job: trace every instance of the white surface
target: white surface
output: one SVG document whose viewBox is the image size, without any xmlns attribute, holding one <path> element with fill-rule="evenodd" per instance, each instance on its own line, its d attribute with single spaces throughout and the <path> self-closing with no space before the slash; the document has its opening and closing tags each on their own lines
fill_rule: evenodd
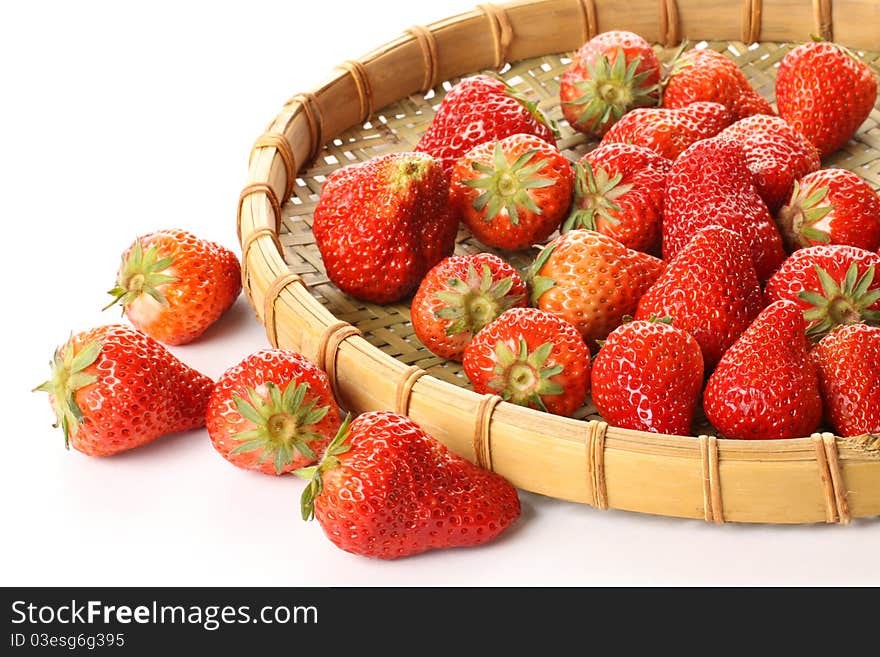
<svg viewBox="0 0 880 657">
<path fill-rule="evenodd" d="M 716 526 L 591 508 L 523 493 L 524 517 L 502 540 L 484 548 L 438 552 L 387 564 L 339 552 L 315 523 L 305 524 L 297 517 L 301 481 L 242 472 L 216 454 L 202 430 L 172 437 L 118 457 L 99 460 L 64 450 L 44 395 L 28 391 L 45 378 L 51 351 L 73 331 L 118 320 L 117 312 L 99 313 L 113 280 L 120 252 L 135 235 L 177 225 L 237 249 L 233 218 L 251 144 L 289 95 L 311 88 L 333 65 L 393 38 L 411 24 L 425 23 L 471 8 L 471 0 L 444 0 L 432 3 L 383 0 L 353 3 L 251 0 L 239 3 L 6 2 L 0 13 L 0 54 L 5 98 L 0 109 L 2 208 L 7 233 L 3 265 L 5 282 L 2 471 L 3 539 L 0 543 L 0 585 L 437 585 L 880 584 L 876 548 L 880 541 L 880 522 L 858 522 L 850 527 Z M 214 377 L 249 353 L 268 344 L 244 297 L 198 343 L 173 350 L 180 358 Z"/>
</svg>

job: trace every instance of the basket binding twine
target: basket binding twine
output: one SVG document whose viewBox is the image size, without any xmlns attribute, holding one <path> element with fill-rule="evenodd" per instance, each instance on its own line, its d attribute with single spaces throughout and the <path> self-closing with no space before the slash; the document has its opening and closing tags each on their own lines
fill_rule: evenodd
<svg viewBox="0 0 880 657">
<path fill-rule="evenodd" d="M 629 29 L 668 49 L 687 37 L 732 56 L 763 95 L 772 95 L 775 66 L 788 49 L 782 42 L 802 41 L 814 33 L 864 51 L 863 58 L 876 69 L 880 54 L 869 49 L 880 45 L 880 6 L 867 0 L 817 0 L 800 3 L 646 0 L 608 5 L 588 0 L 524 0 L 503 4 L 484 4 L 470 12 L 425 26 L 416 26 L 362 58 L 341 64 L 319 88 L 292 97 L 254 145 L 247 183 L 239 199 L 238 228 L 242 249 L 243 285 L 272 345 L 299 351 L 324 368 L 342 405 L 355 412 L 387 408 L 406 413 L 455 452 L 503 475 L 520 488 L 589 505 L 703 520 L 708 522 L 839 523 L 880 513 L 880 441 L 872 437 L 842 439 L 826 433 L 785 441 L 730 441 L 702 433 L 698 437 L 661 436 L 607 426 L 589 405 L 571 420 L 507 404 L 494 395 L 478 395 L 467 389 L 459 367 L 431 355 L 411 333 L 407 305 L 375 306 L 346 297 L 328 281 L 311 234 L 311 215 L 324 178 L 336 168 L 386 152 L 409 150 L 432 118 L 435 105 L 456 78 L 483 70 L 496 70 L 554 118 L 560 118 L 557 81 L 570 53 L 601 30 Z M 880 107 L 849 144 L 823 164 L 852 169 L 880 190 Z M 566 130 L 557 144 L 572 161 L 589 148 L 584 137 Z M 465 232 L 458 234 L 457 253 L 484 250 Z M 530 256 L 522 254 L 511 263 L 521 269 Z"/>
</svg>

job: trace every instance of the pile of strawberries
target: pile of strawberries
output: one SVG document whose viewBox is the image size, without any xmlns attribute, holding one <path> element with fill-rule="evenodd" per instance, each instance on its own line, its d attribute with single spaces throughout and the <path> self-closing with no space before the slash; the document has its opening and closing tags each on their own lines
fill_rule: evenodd
<svg viewBox="0 0 880 657">
<path fill-rule="evenodd" d="M 825 420 L 842 436 L 880 432 L 880 196 L 854 172 L 820 168 L 820 158 L 844 145 L 874 107 L 878 85 L 868 68 L 846 49 L 824 41 L 801 45 L 784 56 L 777 75 L 778 117 L 731 60 L 711 50 L 682 51 L 665 71 L 648 43 L 631 32 L 607 32 L 581 47 L 561 81 L 562 112 L 571 127 L 602 141 L 572 166 L 556 146 L 557 126 L 502 80 L 482 74 L 463 80 L 447 94 L 414 152 L 388 154 L 329 175 L 314 214 L 313 231 L 330 279 L 347 294 L 374 303 L 392 303 L 412 295 L 411 316 L 415 334 L 435 355 L 459 361 L 476 391 L 551 413 L 572 416 L 590 394 L 600 413 L 612 425 L 660 433 L 690 435 L 700 400 L 708 420 L 728 439 L 778 439 L 808 435 Z M 278 475 L 293 472 L 308 479 L 301 501 L 303 518 L 316 517 L 333 543 L 350 552 L 389 559 L 442 547 L 482 544 L 496 538 L 521 514 L 517 492 L 507 481 L 451 453 L 404 415 L 382 411 L 343 419 L 325 372 L 299 354 L 279 349 L 263 349 L 227 370 L 217 382 L 186 366 L 161 344 L 184 344 L 197 338 L 230 307 L 240 292 L 240 265 L 231 251 L 179 229 L 139 237 L 123 254 L 111 305 L 119 303 L 133 326 L 114 324 L 76 334 L 54 354 L 50 379 L 43 384 L 68 445 L 88 455 L 107 456 L 142 445 L 164 435 L 205 425 L 216 451 L 240 468 Z M 461 224 L 486 246 L 505 252 L 537 248 L 529 271 L 519 272 L 498 255 L 451 256 Z"/>
<path fill-rule="evenodd" d="M 572 166 L 556 146 L 557 129 L 536 107 L 499 79 L 484 74 L 462 80 L 446 95 L 414 152 L 384 155 L 329 176 L 314 215 L 314 233 L 331 281 L 351 296 L 377 303 L 397 302 L 412 293 L 411 316 L 415 334 L 433 354 L 459 361 L 476 392 L 497 394 L 507 401 L 566 416 L 583 406 L 588 392 L 604 419 L 615 426 L 660 433 L 691 435 L 700 399 L 707 418 L 724 438 L 779 439 L 810 435 L 826 420 L 841 435 L 880 432 L 880 276 L 880 196 L 854 172 L 820 168 L 821 158 L 844 145 L 868 116 L 877 97 L 877 82 L 865 63 L 839 45 L 817 40 L 790 50 L 779 65 L 776 88 L 779 114 L 754 90 L 733 60 L 708 49 L 681 50 L 665 69 L 646 40 L 632 33 L 617 31 L 600 34 L 580 48 L 560 80 L 561 108 L 567 123 L 600 143 Z M 529 271 L 519 272 L 498 255 L 451 256 L 460 222 L 478 241 L 502 253 L 538 247 Z"/>
</svg>

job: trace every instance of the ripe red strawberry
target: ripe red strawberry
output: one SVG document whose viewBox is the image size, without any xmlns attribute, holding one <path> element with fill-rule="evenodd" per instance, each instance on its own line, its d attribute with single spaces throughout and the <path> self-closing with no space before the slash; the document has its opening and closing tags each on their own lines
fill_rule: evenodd
<svg viewBox="0 0 880 657">
<path fill-rule="evenodd" d="M 450 190 L 450 203 L 476 238 L 487 245 L 508 250 L 523 249 L 544 240 L 557 229 L 571 202 L 573 174 L 569 161 L 554 146 L 533 135 L 515 134 L 498 141 L 486 142 L 470 150 L 456 162 L 452 175 Z"/>
<path fill-rule="evenodd" d="M 729 126 L 732 120 L 731 114 L 724 105 L 712 102 L 698 102 L 678 109 L 656 108 L 646 108 L 633 110 L 625 115 L 606 133 L 601 142 L 603 146 L 612 143 L 627 143 L 645 147 L 673 161 L 692 144 L 699 140 L 711 138 Z"/>
<path fill-rule="evenodd" d="M 708 382 L 704 394 L 703 405 L 707 418 L 725 437 L 736 439 L 783 439 L 807 436 L 816 430 L 822 418 L 822 406 L 816 373 L 808 355 L 803 315 L 796 303 L 779 301 L 767 307 L 724 355 Z"/>
<path fill-rule="evenodd" d="M 796 184 L 788 204 L 779 212 L 777 221 L 788 246 L 792 249 L 819 244 L 846 244 L 872 251 L 880 249 L 880 197 L 867 182 L 851 171 L 840 169 L 824 169 L 805 176 Z"/>
<path fill-rule="evenodd" d="M 155 339 L 166 344 L 177 345 L 188 343 L 197 338 L 231 306 L 240 293 L 241 283 L 240 265 L 234 253 L 219 244 L 201 239 L 184 230 L 173 229 L 158 231 L 138 238 L 123 254 L 116 285 L 109 293 L 114 298 L 107 308 L 118 302 L 133 325 Z"/>
<path fill-rule="evenodd" d="M 880 433 L 880 350 L 880 328 L 859 324 L 840 328 L 823 338 L 811 353 L 818 372 L 821 392 L 825 403 L 826 415 L 837 433 L 842 436 L 851 436 Z"/>
<path fill-rule="evenodd" d="M 788 52 L 780 63 L 776 80 L 776 96 L 780 116 L 814 144 L 823 158 L 845 144 L 869 115 L 877 98 L 877 82 L 869 67 L 855 55 L 839 45 L 827 42 L 811 42 L 799 46 Z"/>
<path fill-rule="evenodd" d="M 443 358 L 460 361 L 466 347 L 477 332 L 513 306 L 526 306 L 527 288 L 516 270 L 495 254 L 479 253 L 471 256 L 453 256 L 445 259 L 429 271 L 421 283 L 413 299 L 410 311 L 412 324 L 417 337 L 433 353 Z"/>
<path fill-rule="evenodd" d="M 614 238 L 628 248 L 646 252 L 659 252 L 666 178 L 671 166 L 670 161 L 650 150 L 637 145 L 613 143 L 601 146 L 587 153 L 577 165 L 574 200 L 571 213 L 563 226 L 564 232 L 578 227 L 596 231 Z"/>
<path fill-rule="evenodd" d="M 663 255 L 666 260 L 673 259 L 698 231 L 710 225 L 716 224 L 738 233 L 747 244 L 760 280 L 765 280 L 775 271 L 785 258 L 781 237 L 765 205 L 755 188 L 741 148 L 737 142 L 724 136 L 695 142 L 675 161 L 667 182 L 663 229 Z"/>
<path fill-rule="evenodd" d="M 514 134 L 532 134 L 551 144 L 555 144 L 556 126 L 537 108 L 537 103 L 528 100 L 515 89 L 499 78 L 481 74 L 461 80 L 446 94 L 429 126 L 413 150 L 431 155 L 439 160 L 445 172 L 449 175 L 456 161 L 474 147 L 489 141 L 499 140 Z"/>
<path fill-rule="evenodd" d="M 737 140 L 742 147 L 747 166 L 751 172 L 756 189 L 773 215 L 788 199 L 796 180 L 820 167 L 819 155 L 814 146 L 780 117 L 758 114 L 740 120 L 724 130 L 721 134 Z"/>
<path fill-rule="evenodd" d="M 662 107 L 673 109 L 685 107 L 695 102 L 706 101 L 721 103 L 730 111 L 734 121 L 756 114 L 775 114 L 769 104 L 752 88 L 744 74 L 735 62 L 718 52 L 708 49 L 691 49 L 681 55 L 673 64 L 669 75 L 665 82 L 662 100 Z"/>
<path fill-rule="evenodd" d="M 65 438 L 65 445 L 91 456 L 107 456 L 145 444 L 161 436 L 204 426 L 205 412 L 213 381 L 180 361 L 158 342 L 138 330 L 122 325 L 106 325 L 73 335 L 65 345 L 56 350 L 51 365 L 51 378 L 35 389 L 49 394 L 49 399 Z"/>
<path fill-rule="evenodd" d="M 572 61 L 560 79 L 560 93 L 563 115 L 574 130 L 600 136 L 627 112 L 633 108 L 657 105 L 659 97 L 660 64 L 650 44 L 643 38 L 631 32 L 621 31 L 609 31 L 597 35 L 582 46 L 573 56 Z"/>
<path fill-rule="evenodd" d="M 592 399 L 605 421 L 614 426 L 649 432 L 679 435 L 690 435 L 693 416 L 702 389 L 703 379 L 703 361 L 697 341 L 689 334 L 662 321 L 633 321 L 616 328 L 604 343 L 594 362 L 591 377 Z"/>
<path fill-rule="evenodd" d="M 875 275 L 880 266 L 880 255 L 855 247 L 844 245 L 819 245 L 798 250 L 791 255 L 768 282 L 765 289 L 765 299 L 768 304 L 781 299 L 795 302 L 804 312 L 804 316 L 808 323 L 808 334 L 818 340 L 836 326 L 862 322 L 880 325 L 880 278 Z"/>
<path fill-rule="evenodd" d="M 264 349 L 249 356 L 225 372 L 216 383 L 207 408 L 206 421 L 208 432 L 215 449 L 232 464 L 244 469 L 279 475 L 313 463 L 341 426 L 339 411 L 326 374 L 310 361 L 295 352 L 278 349 Z"/>
<path fill-rule="evenodd" d="M 641 297 L 635 317 L 640 320 L 670 316 L 672 325 L 691 334 L 700 346 L 706 370 L 711 371 L 724 353 L 753 321 L 764 307 L 762 291 L 746 246 L 742 239 L 734 232 L 718 226 L 711 226 L 700 231 L 671 261 L 652 287 Z"/>
<path fill-rule="evenodd" d="M 595 340 L 603 339 L 622 322 L 625 315 L 634 315 L 639 299 L 658 277 L 663 269 L 663 262 L 653 256 L 627 248 L 612 238 L 593 231 L 577 229 L 565 233 L 550 242 L 539 254 L 530 271 L 533 305 L 566 320 L 576 328 L 591 347 Z"/>
<path fill-rule="evenodd" d="M 583 404 L 589 387 L 590 367 L 590 352 L 574 327 L 554 315 L 532 308 L 514 308 L 507 311 L 477 334 L 465 350 L 463 364 L 465 373 L 477 393 L 496 393 L 506 401 L 560 415 L 569 416 Z"/>
<path fill-rule="evenodd" d="M 382 559 L 395 559 L 434 549 L 480 545 L 494 540 L 520 516 L 521 509 L 516 489 L 499 475 L 482 469 L 449 451 L 445 446 L 427 434 L 408 417 L 388 411 L 375 411 L 362 414 L 352 421 L 347 420 L 327 449 L 319 465 L 301 470 L 297 474 L 310 480 L 302 495 L 302 514 L 304 519 L 317 518 L 327 537 L 338 547 L 351 553 Z"/>
<path fill-rule="evenodd" d="M 453 250 L 458 221 L 448 204 L 448 180 L 437 160 L 422 153 L 391 153 L 339 169 L 328 176 L 314 213 L 313 232 L 329 278 L 344 292 L 356 298 L 377 303 L 396 302 L 414 290 L 425 273 Z"/>
</svg>

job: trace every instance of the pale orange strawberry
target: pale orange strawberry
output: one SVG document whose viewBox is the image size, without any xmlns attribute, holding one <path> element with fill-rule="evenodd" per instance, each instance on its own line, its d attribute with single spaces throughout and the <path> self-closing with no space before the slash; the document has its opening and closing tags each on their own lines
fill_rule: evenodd
<svg viewBox="0 0 880 657">
<path fill-rule="evenodd" d="M 240 264 L 234 253 L 219 244 L 202 239 L 187 231 L 172 229 L 157 231 L 138 238 L 123 254 L 115 287 L 108 292 L 115 298 L 107 307 L 119 303 L 133 325 L 160 342 L 172 345 L 185 344 L 197 338 L 228 309 L 239 295 L 241 288 Z"/>
<path fill-rule="evenodd" d="M 558 316 L 576 327 L 592 350 L 596 340 L 604 339 L 615 328 L 621 324 L 625 316 L 634 314 L 640 298 L 656 280 L 663 270 L 664 263 L 653 256 L 627 248 L 612 238 L 594 231 L 576 229 L 565 233 L 550 242 L 539 254 L 529 273 L 533 306 Z"/>
</svg>

